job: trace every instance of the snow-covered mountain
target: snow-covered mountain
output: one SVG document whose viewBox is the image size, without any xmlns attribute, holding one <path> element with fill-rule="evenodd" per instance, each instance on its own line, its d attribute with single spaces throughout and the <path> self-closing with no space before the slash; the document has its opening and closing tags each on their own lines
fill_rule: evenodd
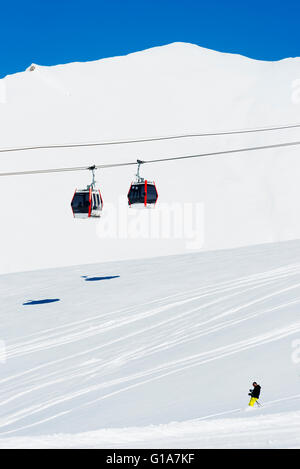
<svg viewBox="0 0 300 469">
<path fill-rule="evenodd" d="M 73 220 L 70 204 L 74 189 L 87 185 L 91 176 L 83 172 L 1 177 L 0 286 L 0 447 L 300 447 L 299 335 L 300 241 L 300 230 L 299 147 L 151 164 L 142 167 L 142 174 L 156 183 L 160 199 L 155 210 L 129 210 L 126 196 L 135 167 L 120 167 L 97 172 L 104 200 L 102 220 Z M 300 122 L 299 86 L 300 58 L 268 63 L 208 50 L 189 44 L 177 43 L 121 57 L 90 62 L 46 67 L 32 64 L 26 71 L 0 80 L 0 148 L 39 145 L 90 142 L 281 125 Z M 85 148 L 30 150 L 0 154 L 0 172 L 145 160 L 300 140 L 300 129 L 287 129 L 274 132 L 158 141 Z M 247 392 L 254 379 L 262 385 L 262 408 L 249 409 Z"/>
<path fill-rule="evenodd" d="M 1 313 L 1 338 L 5 343 L 6 363 L 0 362 L 0 447 L 208 447 L 300 447 L 300 321 L 299 314 L 300 294 L 300 241 L 287 242 L 220 251 L 142 260 L 128 261 L 4 275 L 0 277 Z M 262 385 L 262 406 L 249 411 L 247 393 L 254 379 Z"/>
<path fill-rule="evenodd" d="M 299 122 L 299 90 L 300 58 L 271 62 L 257 61 L 240 56 L 215 52 L 190 44 L 176 43 L 124 56 L 85 63 L 75 63 L 50 67 L 35 65 L 25 71 L 1 80 L 0 127 L 0 148 L 43 144 L 85 142 L 157 136 L 161 135 L 277 125 Z M 108 217 L 131 217 L 125 199 L 134 170 L 130 167 L 99 171 L 98 178 L 103 194 L 106 221 L 110 227 L 110 233 L 103 239 L 103 219 L 100 224 L 73 220 L 70 205 L 74 189 L 89 183 L 89 174 L 80 173 L 0 178 L 1 214 L 0 273 L 84 263 L 185 253 L 195 249 L 219 249 L 259 243 L 300 238 L 299 148 L 295 147 L 230 156 L 147 165 L 143 170 L 144 175 L 156 181 L 159 193 L 157 211 L 161 210 L 164 220 L 172 211 L 172 203 L 203 207 L 194 215 L 196 241 L 173 233 L 163 239 L 136 234 L 128 237 L 115 232 L 111 227 L 115 223 Z M 299 140 L 300 131 L 291 130 L 238 136 L 195 138 L 181 140 L 77 149 L 60 149 L 1 154 L 0 171 L 88 165 L 95 163 L 131 161 L 234 148 L 250 145 Z M 151 221 L 156 231 L 159 221 Z"/>
</svg>

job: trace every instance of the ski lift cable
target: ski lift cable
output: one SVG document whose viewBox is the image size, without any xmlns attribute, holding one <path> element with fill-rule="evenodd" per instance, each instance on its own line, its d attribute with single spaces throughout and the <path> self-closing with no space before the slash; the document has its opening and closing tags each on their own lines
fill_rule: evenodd
<svg viewBox="0 0 300 469">
<path fill-rule="evenodd" d="M 8 176 L 27 175 L 40 174 L 64 172 L 80 171 L 96 169 L 102 169 L 120 167 L 136 165 L 137 163 L 142 164 L 146 164 L 163 162 L 205 157 L 225 155 L 241 153 L 251 151 L 255 151 L 296 146 L 300 145 L 300 141 L 293 142 L 288 142 L 262 146 L 249 147 L 225 150 L 216 152 L 188 155 L 162 158 L 162 157 L 149 160 L 137 160 L 128 162 L 101 164 L 90 166 L 82 166 L 62 168 L 56 168 L 33 170 L 12 172 L 0 173 L 0 176 Z"/>
<path fill-rule="evenodd" d="M 191 138 L 205 137 L 220 136 L 241 134 L 265 132 L 271 131 L 300 128 L 300 123 L 296 123 L 294 124 L 288 124 L 279 126 L 242 129 L 228 130 L 216 132 L 208 132 L 192 133 L 173 135 L 150 137 L 145 137 L 132 139 L 91 142 L 72 143 L 60 144 L 38 145 L 26 146 L 22 147 L 0 148 L 0 153 L 14 152 L 51 149 L 75 148 L 120 145 L 151 142 L 158 141 Z"/>
</svg>

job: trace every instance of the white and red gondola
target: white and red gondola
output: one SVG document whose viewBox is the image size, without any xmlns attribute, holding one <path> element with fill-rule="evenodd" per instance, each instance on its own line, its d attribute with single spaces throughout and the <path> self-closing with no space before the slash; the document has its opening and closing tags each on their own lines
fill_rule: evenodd
<svg viewBox="0 0 300 469">
<path fill-rule="evenodd" d="M 71 204 L 74 218 L 79 218 L 83 219 L 88 218 L 100 218 L 103 207 L 103 201 L 100 190 L 96 188 L 95 173 L 96 166 L 92 166 L 88 169 L 92 171 L 92 183 L 84 189 L 78 190 L 76 188 Z"/>
</svg>

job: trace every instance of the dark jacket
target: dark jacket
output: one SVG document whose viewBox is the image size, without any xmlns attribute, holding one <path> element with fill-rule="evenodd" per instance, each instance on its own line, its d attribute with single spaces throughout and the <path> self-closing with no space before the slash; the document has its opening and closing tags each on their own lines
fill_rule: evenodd
<svg viewBox="0 0 300 469">
<path fill-rule="evenodd" d="M 253 390 L 251 392 L 251 397 L 257 398 L 258 399 L 260 395 L 261 388 L 258 384 L 257 386 L 255 386 Z"/>
</svg>

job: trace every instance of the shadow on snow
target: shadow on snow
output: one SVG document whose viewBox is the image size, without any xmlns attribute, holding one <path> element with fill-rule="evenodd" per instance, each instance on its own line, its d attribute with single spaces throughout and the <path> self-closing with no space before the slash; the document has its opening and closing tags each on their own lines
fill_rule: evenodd
<svg viewBox="0 0 300 469">
<path fill-rule="evenodd" d="M 36 305 L 52 303 L 60 301 L 60 299 L 44 299 L 42 300 L 31 300 L 24 303 L 22 304 L 25 305 Z"/>
<path fill-rule="evenodd" d="M 95 281 L 109 280 L 111 279 L 118 278 L 121 276 L 119 275 L 113 275 L 115 276 L 110 276 L 94 277 L 83 276 L 81 277 L 85 279 L 85 281 L 90 281 L 88 282 Z"/>
</svg>

